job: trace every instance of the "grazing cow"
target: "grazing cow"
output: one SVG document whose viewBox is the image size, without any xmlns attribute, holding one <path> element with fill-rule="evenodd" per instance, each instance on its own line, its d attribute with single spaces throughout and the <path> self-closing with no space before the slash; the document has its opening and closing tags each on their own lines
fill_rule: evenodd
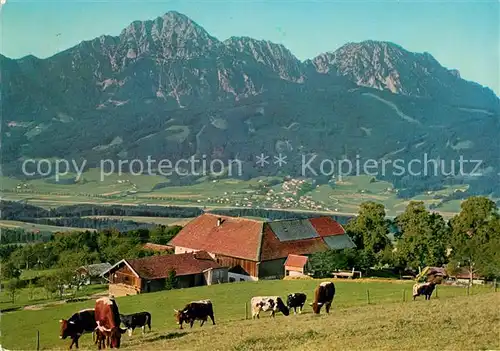
<svg viewBox="0 0 500 351">
<path fill-rule="evenodd" d="M 73 314 L 69 319 L 63 319 L 59 321 L 61 326 L 60 333 L 60 338 L 63 339 L 70 337 L 72 341 L 69 348 L 72 349 L 73 343 L 79 349 L 78 341 L 82 334 L 87 332 L 92 333 L 93 341 L 95 340 L 95 333 L 94 333 L 96 326 L 95 317 L 95 313 L 93 309 L 86 309 Z"/>
<path fill-rule="evenodd" d="M 252 318 L 259 317 L 261 311 L 265 312 L 271 310 L 271 317 L 275 316 L 276 311 L 282 312 L 285 316 L 289 316 L 289 309 L 285 305 L 282 300 L 279 296 L 260 296 L 251 298 Z"/>
<path fill-rule="evenodd" d="M 120 326 L 121 321 L 118 307 L 114 299 L 107 297 L 102 297 L 96 301 L 95 307 L 96 337 L 98 344 L 98 350 L 106 346 L 105 343 L 112 348 L 119 348 L 121 341 L 121 335 L 127 331 L 126 329 L 121 329 Z"/>
<path fill-rule="evenodd" d="M 128 315 L 124 315 L 120 314 L 121 321 L 128 330 L 129 337 L 131 336 L 136 327 L 141 327 L 143 335 L 145 332 L 145 327 L 148 326 L 151 332 L 151 314 L 148 312 L 140 312 Z"/>
<path fill-rule="evenodd" d="M 436 284 L 435 282 L 428 282 L 426 283 L 418 283 L 414 284 L 413 289 L 413 300 L 415 300 L 417 296 L 423 295 L 425 296 L 425 300 L 430 300 L 432 294 L 435 288 Z"/>
<path fill-rule="evenodd" d="M 329 312 L 335 293 L 335 287 L 333 282 L 323 282 L 318 286 L 316 288 L 314 294 L 314 302 L 310 304 L 312 307 L 315 314 L 319 314 L 323 305 L 325 305 L 326 313 L 330 313 Z"/>
<path fill-rule="evenodd" d="M 206 322 L 209 316 L 212 321 L 213 325 L 215 325 L 214 315 L 212 302 L 209 300 L 201 300 L 199 301 L 193 301 L 186 305 L 181 311 L 174 309 L 177 322 L 180 326 L 180 329 L 183 329 L 182 325 L 185 321 L 185 323 L 189 323 L 191 328 L 193 325 L 195 320 L 200 320 L 201 322 L 200 326 L 203 326 L 204 322 Z"/>
<path fill-rule="evenodd" d="M 294 314 L 296 314 L 296 310 L 298 306 L 299 309 L 299 314 L 301 314 L 305 303 L 307 298 L 306 294 L 302 293 L 292 293 L 287 296 L 287 306 L 291 311 L 292 307 L 294 310 Z"/>
</svg>

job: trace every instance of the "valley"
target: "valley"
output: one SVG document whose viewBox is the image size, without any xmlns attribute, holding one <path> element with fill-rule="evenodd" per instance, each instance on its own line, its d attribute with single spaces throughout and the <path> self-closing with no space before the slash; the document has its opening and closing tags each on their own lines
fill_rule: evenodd
<svg viewBox="0 0 500 351">
<path fill-rule="evenodd" d="M 437 191 L 429 191 L 408 199 L 397 198 L 398 191 L 388 182 L 380 181 L 368 176 L 345 177 L 340 181 L 313 185 L 314 180 L 299 178 L 260 177 L 246 181 L 238 179 L 222 179 L 204 180 L 193 185 L 175 186 L 168 186 L 168 179 L 146 175 L 136 176 L 124 174 L 120 176 L 114 175 L 100 182 L 98 169 L 85 172 L 78 182 L 55 183 L 52 179 L 41 179 L 24 181 L 4 178 L 0 181 L 4 200 L 25 202 L 34 205 L 48 208 L 74 204 L 124 205 L 194 206 L 206 209 L 253 208 L 301 211 L 336 215 L 351 216 L 357 213 L 360 204 L 367 201 L 374 201 L 383 203 L 391 217 L 403 212 L 410 200 L 424 201 L 425 205 L 441 213 L 444 217 L 448 218 L 460 211 L 460 201 L 449 198 L 458 192 L 465 192 L 468 187 L 463 185 L 449 186 Z M 156 188 L 159 183 L 162 187 Z"/>
</svg>

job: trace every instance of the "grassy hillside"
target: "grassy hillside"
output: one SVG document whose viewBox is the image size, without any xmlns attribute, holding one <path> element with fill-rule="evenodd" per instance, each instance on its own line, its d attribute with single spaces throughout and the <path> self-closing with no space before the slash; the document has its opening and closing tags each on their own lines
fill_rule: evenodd
<svg viewBox="0 0 500 351">
<path fill-rule="evenodd" d="M 258 321 L 245 321 L 246 305 L 252 296 L 277 295 L 284 297 L 289 293 L 303 291 L 310 297 L 319 282 L 315 280 L 267 281 L 236 283 L 160 292 L 128 297 L 117 298 L 120 312 L 125 314 L 142 311 L 151 311 L 153 332 L 144 337 L 137 333 L 131 338 L 124 336 L 123 346 L 132 349 L 200 349 L 209 344 L 217 343 L 212 349 L 236 349 L 241 350 L 254 349 L 299 348 L 312 341 L 324 349 L 328 343 L 321 345 L 323 337 L 330 333 L 333 327 L 342 326 L 341 334 L 332 333 L 330 342 L 342 335 L 340 342 L 351 334 L 348 327 L 351 317 L 357 328 L 364 328 L 363 334 L 372 327 L 375 332 L 384 323 L 393 328 L 400 328 L 395 335 L 394 345 L 398 345 L 396 338 L 405 337 L 418 338 L 410 332 L 414 326 L 426 328 L 425 318 L 440 318 L 441 310 L 457 315 L 461 313 L 458 306 L 471 304 L 471 309 L 478 301 L 479 319 L 492 322 L 494 317 L 481 310 L 490 308 L 500 295 L 482 294 L 493 290 L 489 288 L 476 287 L 467 298 L 465 288 L 439 286 L 438 299 L 430 305 L 421 298 L 416 302 L 410 302 L 412 282 L 402 282 L 336 281 L 337 292 L 334 302 L 332 315 L 328 317 L 311 316 L 311 308 L 307 306 L 302 316 L 278 316 L 275 321 L 268 321 L 266 314 Z M 2 318 L 2 345 L 8 349 L 34 349 L 36 340 L 36 330 L 40 331 L 41 349 L 66 349 L 70 342 L 58 340 L 59 319 L 66 318 L 80 309 L 93 307 L 93 301 L 67 304 L 35 311 L 20 311 L 5 314 Z M 198 325 L 180 334 L 173 316 L 173 309 L 182 308 L 188 301 L 209 298 L 213 301 L 217 326 L 209 324 L 200 329 Z M 81 347 L 91 347 L 91 337 L 87 335 L 81 339 Z M 437 323 L 433 321 L 428 328 L 444 327 L 444 321 Z M 472 314 L 464 312 L 464 319 L 474 320 Z M 453 327 L 456 318 L 449 317 Z M 370 296 L 370 305 L 367 300 L 367 290 Z M 358 334 L 353 330 L 350 338 Z M 380 318 L 378 314 L 389 314 Z M 403 304 L 403 294 L 407 295 Z M 367 318 L 371 322 L 363 324 Z M 380 325 L 371 327 L 376 322 Z M 312 320 L 320 322 L 311 324 Z"/>
<path fill-rule="evenodd" d="M 500 345 L 499 332 L 499 313 L 490 307 L 500 302 L 499 294 L 490 293 L 471 297 L 460 297 L 402 304 L 376 305 L 335 309 L 330 315 L 315 316 L 311 313 L 272 320 L 267 318 L 256 321 L 243 321 L 221 325 L 194 328 L 187 332 L 154 333 L 143 338 L 139 335 L 133 337 L 130 341 L 126 340 L 126 350 L 206 350 L 208 345 L 212 350 L 266 350 L 309 350 L 313 351 L 322 350 L 489 350 L 498 349 Z"/>
</svg>

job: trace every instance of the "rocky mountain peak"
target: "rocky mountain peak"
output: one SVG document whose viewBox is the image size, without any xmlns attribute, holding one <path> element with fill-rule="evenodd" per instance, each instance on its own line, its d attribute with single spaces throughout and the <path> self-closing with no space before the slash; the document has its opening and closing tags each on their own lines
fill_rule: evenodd
<svg viewBox="0 0 500 351">
<path fill-rule="evenodd" d="M 251 57 L 258 62 L 270 68 L 279 74 L 280 78 L 291 81 L 298 82 L 302 82 L 304 78 L 302 64 L 284 45 L 271 42 L 267 40 L 259 40 L 248 37 L 240 37 L 232 36 L 223 43 L 231 50 Z"/>
<path fill-rule="evenodd" d="M 357 43 L 347 43 L 335 51 L 320 55 L 311 61 L 319 73 L 329 73 L 334 72 L 347 78 L 359 85 L 400 94 L 427 97 L 433 96 L 435 88 L 447 88 L 452 84 L 451 80 L 456 80 L 456 76 L 450 73 L 446 68 L 442 67 L 436 59 L 428 53 L 412 53 L 398 45 L 390 42 L 368 40 Z"/>
<path fill-rule="evenodd" d="M 190 59 L 196 57 L 207 55 L 208 53 L 221 46 L 221 42 L 210 35 L 199 25 L 186 16 L 175 11 L 171 11 L 153 20 L 141 21 L 135 21 L 123 30 L 120 35 L 120 41 L 122 49 L 127 49 L 126 55 L 128 59 L 134 59 L 142 55 L 147 54 L 166 59 Z"/>
</svg>

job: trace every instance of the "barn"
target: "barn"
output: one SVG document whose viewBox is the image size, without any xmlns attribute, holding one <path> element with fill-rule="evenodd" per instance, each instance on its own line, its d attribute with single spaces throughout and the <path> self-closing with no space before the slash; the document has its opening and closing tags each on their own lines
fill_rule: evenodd
<svg viewBox="0 0 500 351">
<path fill-rule="evenodd" d="M 196 286 L 208 285 L 227 282 L 227 269 L 218 264 L 207 252 L 201 251 L 190 253 L 152 256 L 138 259 L 123 259 L 115 264 L 102 274 L 109 281 L 109 294 L 115 296 L 133 295 L 161 290 L 165 288 L 166 280 L 174 270 L 179 289 Z"/>
<path fill-rule="evenodd" d="M 332 249 L 342 249 L 356 247 L 341 225 L 330 217 L 321 217 L 293 220 L 264 221 L 239 217 L 220 216 L 215 214 L 205 213 L 189 222 L 169 243 L 175 250 L 176 254 L 202 250 L 208 252 L 220 266 L 228 267 L 228 273 L 229 281 L 236 281 L 283 278 L 285 274 L 284 262 L 289 255 L 307 255 Z"/>
</svg>

